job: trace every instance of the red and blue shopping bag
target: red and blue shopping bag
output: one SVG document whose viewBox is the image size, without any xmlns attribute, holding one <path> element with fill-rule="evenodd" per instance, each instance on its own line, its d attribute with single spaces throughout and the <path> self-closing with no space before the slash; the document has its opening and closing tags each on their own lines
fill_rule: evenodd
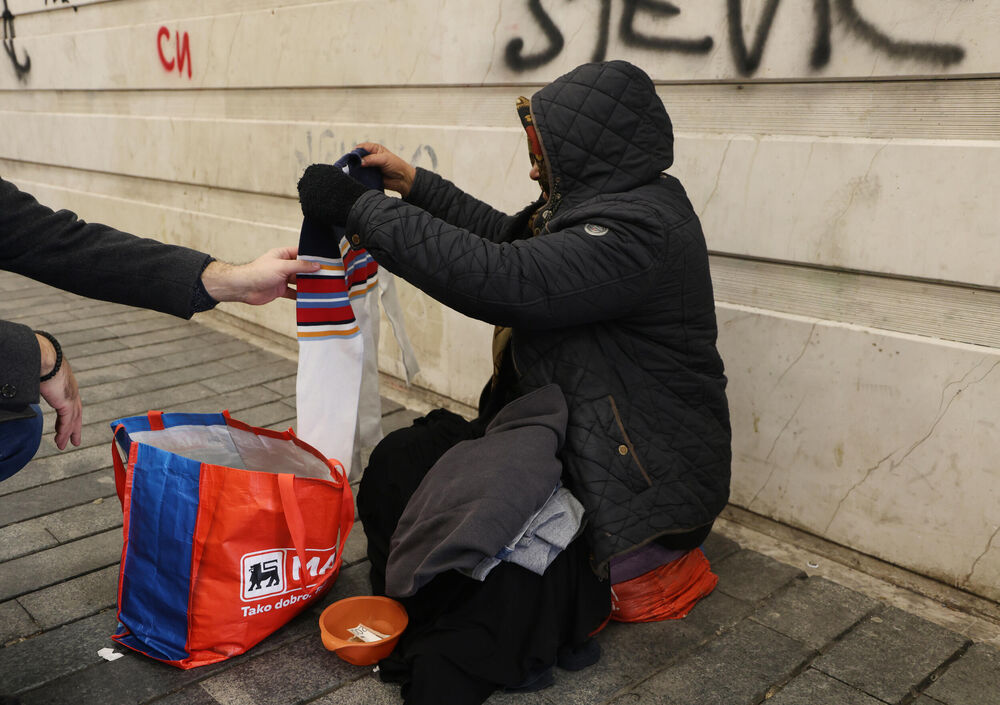
<svg viewBox="0 0 1000 705">
<path fill-rule="evenodd" d="M 112 447 L 116 484 L 124 515 L 124 542 L 119 575 L 117 643 L 184 669 L 217 662 L 248 650 L 324 594 L 336 580 L 342 562 L 344 545 L 354 521 L 353 497 L 342 464 L 326 458 L 293 434 L 252 427 L 231 418 L 226 412 L 217 414 L 151 413 L 114 421 Z"/>
</svg>

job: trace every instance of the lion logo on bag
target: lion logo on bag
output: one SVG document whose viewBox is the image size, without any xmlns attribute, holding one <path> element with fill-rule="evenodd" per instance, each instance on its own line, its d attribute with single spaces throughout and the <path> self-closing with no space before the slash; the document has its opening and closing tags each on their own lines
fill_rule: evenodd
<svg viewBox="0 0 1000 705">
<path fill-rule="evenodd" d="M 285 551 L 278 549 L 272 549 L 268 551 L 254 553 L 243 556 L 242 562 L 242 597 L 244 601 L 250 601 L 285 592 Z"/>
<path fill-rule="evenodd" d="M 264 562 L 252 564 L 250 568 L 250 585 L 247 589 L 248 592 L 260 589 L 264 578 L 269 579 L 266 587 L 279 586 L 281 581 L 278 572 L 278 562 L 273 560 Z"/>
</svg>

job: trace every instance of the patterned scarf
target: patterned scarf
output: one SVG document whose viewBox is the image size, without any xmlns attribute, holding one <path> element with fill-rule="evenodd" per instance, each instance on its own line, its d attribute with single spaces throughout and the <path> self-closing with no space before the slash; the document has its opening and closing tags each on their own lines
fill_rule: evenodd
<svg viewBox="0 0 1000 705">
<path fill-rule="evenodd" d="M 516 102 L 517 113 L 527 136 L 529 155 L 532 166 L 537 167 L 540 175 L 538 182 L 543 194 L 547 196 L 548 192 L 549 180 L 548 168 L 534 124 L 531 112 L 530 99 L 521 95 Z M 494 371 L 492 384 L 495 389 L 497 383 L 501 366 L 512 336 L 512 331 L 509 327 L 495 326 L 492 347 Z M 540 229 L 534 226 L 538 215 L 536 211 L 529 220 L 534 235 L 540 234 Z"/>
<path fill-rule="evenodd" d="M 544 194 L 549 193 L 549 178 L 548 169 L 541 146 L 533 121 L 529 99 L 522 96 L 517 99 L 516 107 L 518 115 L 527 135 L 529 154 L 532 166 L 536 166 L 540 174 L 538 182 Z"/>
</svg>

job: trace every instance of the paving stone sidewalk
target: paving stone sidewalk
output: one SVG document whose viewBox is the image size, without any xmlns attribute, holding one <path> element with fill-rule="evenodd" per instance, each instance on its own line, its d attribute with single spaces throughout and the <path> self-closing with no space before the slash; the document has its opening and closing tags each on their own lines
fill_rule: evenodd
<svg viewBox="0 0 1000 705">
<path fill-rule="evenodd" d="M 295 423 L 295 363 L 194 322 L 76 297 L 7 273 L 0 273 L 0 317 L 52 332 L 62 343 L 82 388 L 86 421 L 83 446 L 59 453 L 52 443 L 53 416 L 46 415 L 46 435 L 38 455 L 26 469 L 0 486 L 0 695 L 17 695 L 25 705 L 159 703 L 166 705 L 377 704 L 401 702 L 397 686 L 382 684 L 369 668 L 350 666 L 322 648 L 316 620 L 324 606 L 342 597 L 369 593 L 364 531 L 357 523 L 349 540 L 341 576 L 328 597 L 246 654 L 216 665 L 184 672 L 129 652 L 111 663 L 98 656 L 98 649 L 112 646 L 122 521 L 110 466 L 110 419 L 156 410 L 200 412 L 230 410 L 234 417 L 254 425 L 284 429 Z M 611 624 L 600 636 L 601 662 L 580 672 L 557 671 L 555 686 L 534 694 L 494 694 L 490 705 L 552 704 L 789 705 L 1000 705 L 1000 652 L 910 614 L 742 547 L 714 533 L 704 547 L 720 580 L 717 589 L 683 620 L 637 625 Z M 410 424 L 416 413 L 383 399 L 383 425 L 387 431 Z"/>
</svg>

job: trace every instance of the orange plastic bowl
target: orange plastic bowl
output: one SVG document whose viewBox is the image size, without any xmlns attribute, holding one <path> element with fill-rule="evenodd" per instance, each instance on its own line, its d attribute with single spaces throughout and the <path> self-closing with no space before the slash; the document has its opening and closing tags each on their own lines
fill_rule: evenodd
<svg viewBox="0 0 1000 705">
<path fill-rule="evenodd" d="M 357 596 L 340 600 L 330 605 L 321 614 L 319 622 L 323 644 L 346 662 L 356 665 L 371 665 L 386 657 L 391 653 L 408 623 L 408 616 L 403 606 L 393 599 L 377 596 Z M 362 624 L 383 634 L 388 634 L 386 638 L 373 642 L 350 641 L 352 634 L 347 630 Z"/>
</svg>

